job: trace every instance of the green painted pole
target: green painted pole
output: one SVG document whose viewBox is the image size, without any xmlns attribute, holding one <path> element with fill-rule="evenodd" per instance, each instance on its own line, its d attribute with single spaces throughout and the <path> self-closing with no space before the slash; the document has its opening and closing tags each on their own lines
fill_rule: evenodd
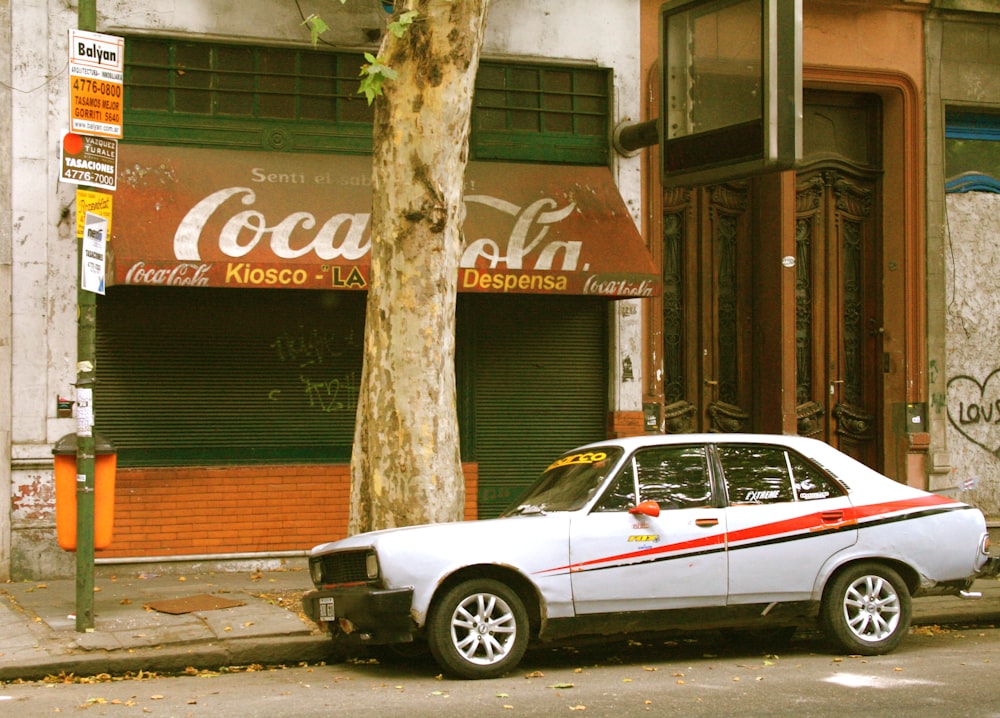
<svg viewBox="0 0 1000 718">
<path fill-rule="evenodd" d="M 94 527 L 95 456 L 93 391 L 95 379 L 96 294 L 82 289 L 82 267 L 83 241 L 81 238 L 78 257 L 78 328 L 76 398 L 77 404 L 77 464 L 76 611 L 75 627 L 79 633 L 94 630 L 94 560 L 95 550 Z M 96 0 L 78 0 L 78 30 L 96 32 Z"/>
</svg>

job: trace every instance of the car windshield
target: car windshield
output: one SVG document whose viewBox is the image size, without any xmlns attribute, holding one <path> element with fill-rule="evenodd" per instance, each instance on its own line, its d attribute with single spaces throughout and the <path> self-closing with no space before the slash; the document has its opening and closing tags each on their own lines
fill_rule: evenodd
<svg viewBox="0 0 1000 718">
<path fill-rule="evenodd" d="M 581 451 L 575 451 L 562 456 L 547 468 L 537 482 L 510 507 L 504 512 L 503 516 L 538 514 L 556 511 L 572 511 L 583 507 L 603 483 L 609 472 L 618 461 L 624 451 L 620 447 L 608 446 Z"/>
</svg>

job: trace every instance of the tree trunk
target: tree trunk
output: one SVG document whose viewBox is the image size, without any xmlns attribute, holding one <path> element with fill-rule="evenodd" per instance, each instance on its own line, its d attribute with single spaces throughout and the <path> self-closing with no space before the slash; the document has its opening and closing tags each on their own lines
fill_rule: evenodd
<svg viewBox="0 0 1000 718">
<path fill-rule="evenodd" d="M 351 505 L 349 533 L 462 518 L 465 501 L 457 415 L 454 359 L 456 294 L 464 212 L 463 191 L 473 93 L 489 0 L 397 0 L 397 13 L 413 9 L 419 13 L 400 39 L 387 32 L 380 55 L 399 76 L 385 84 L 384 95 L 375 99 L 371 254 L 362 375 L 351 469 Z"/>
</svg>

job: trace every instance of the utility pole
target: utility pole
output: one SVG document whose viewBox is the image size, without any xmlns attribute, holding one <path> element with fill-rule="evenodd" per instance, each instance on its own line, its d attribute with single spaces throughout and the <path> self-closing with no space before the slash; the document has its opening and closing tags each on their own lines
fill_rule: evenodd
<svg viewBox="0 0 1000 718">
<path fill-rule="evenodd" d="M 76 563 L 76 612 L 75 627 L 78 632 L 88 632 L 94 630 L 94 568 L 95 546 L 94 537 L 95 503 L 95 453 L 93 392 L 95 381 L 95 340 L 97 301 L 95 292 L 83 290 L 82 275 L 77 283 L 78 319 L 76 401 L 77 411 L 77 518 Z M 78 30 L 96 32 L 96 0 L 78 0 Z M 83 245 L 85 240 L 80 238 L 78 270 L 82 274 Z"/>
</svg>

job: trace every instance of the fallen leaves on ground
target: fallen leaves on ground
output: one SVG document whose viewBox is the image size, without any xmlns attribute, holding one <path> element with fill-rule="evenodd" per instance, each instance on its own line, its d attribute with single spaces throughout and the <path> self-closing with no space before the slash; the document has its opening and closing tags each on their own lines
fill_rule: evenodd
<svg viewBox="0 0 1000 718">
<path fill-rule="evenodd" d="M 293 590 L 253 593 L 251 595 L 270 604 L 290 611 L 296 614 L 305 623 L 309 625 L 315 625 L 309 617 L 305 613 L 302 606 L 302 596 L 307 592 L 306 588 L 301 590 Z"/>
<path fill-rule="evenodd" d="M 946 628 L 939 625 L 932 625 L 915 626 L 911 628 L 911 632 L 916 635 L 935 636 L 952 632 L 951 629 Z"/>
</svg>

